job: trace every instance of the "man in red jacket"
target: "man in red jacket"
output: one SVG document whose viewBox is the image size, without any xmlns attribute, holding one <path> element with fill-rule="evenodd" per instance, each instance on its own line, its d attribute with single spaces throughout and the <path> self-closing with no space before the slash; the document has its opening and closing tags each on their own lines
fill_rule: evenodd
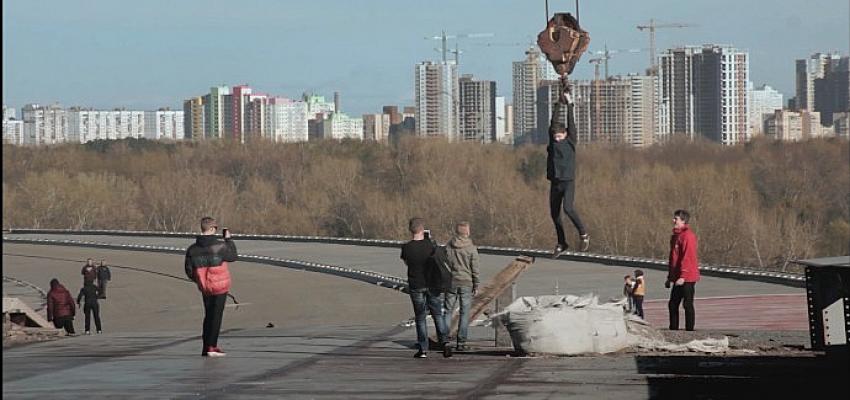
<svg viewBox="0 0 850 400">
<path fill-rule="evenodd" d="M 51 288 L 47 294 L 47 320 L 52 322 L 57 329 L 64 328 L 68 335 L 75 335 L 73 324 L 75 313 L 74 299 L 68 290 L 55 278 L 50 281 Z"/>
<path fill-rule="evenodd" d="M 688 223 L 690 215 L 687 210 L 675 210 L 673 217 L 674 228 L 670 243 L 670 251 L 667 280 L 664 286 L 668 288 L 673 284 L 668 305 L 669 313 L 669 330 L 679 330 L 679 305 L 684 301 L 686 331 L 693 331 L 695 324 L 695 313 L 694 304 L 695 284 L 700 278 L 697 255 L 697 237 L 689 227 Z"/>
<path fill-rule="evenodd" d="M 231 284 L 228 262 L 235 262 L 238 257 L 236 247 L 227 228 L 223 229 L 221 240 L 216 235 L 218 228 L 217 222 L 212 217 L 203 217 L 200 222 L 202 234 L 196 237 L 196 242 L 187 249 L 185 260 L 185 272 L 188 278 L 195 282 L 202 295 L 205 313 L 203 324 L 203 339 L 202 356 L 209 357 L 220 357 L 226 354 L 217 344 L 223 317 L 223 312 L 226 300 Z"/>
</svg>

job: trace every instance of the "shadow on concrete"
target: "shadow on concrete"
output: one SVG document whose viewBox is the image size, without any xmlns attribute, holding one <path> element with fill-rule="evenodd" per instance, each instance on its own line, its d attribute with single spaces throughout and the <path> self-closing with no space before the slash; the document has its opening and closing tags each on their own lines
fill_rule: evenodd
<svg viewBox="0 0 850 400">
<path fill-rule="evenodd" d="M 816 398 L 850 392 L 850 383 L 846 382 L 850 374 L 847 364 L 821 355 L 797 356 L 739 356 L 729 357 L 684 355 L 674 356 L 665 355 L 661 356 L 639 356 L 635 358 L 638 372 L 646 376 L 649 398 L 706 398 L 717 399 L 740 398 L 744 395 L 754 395 L 758 398 Z"/>
</svg>

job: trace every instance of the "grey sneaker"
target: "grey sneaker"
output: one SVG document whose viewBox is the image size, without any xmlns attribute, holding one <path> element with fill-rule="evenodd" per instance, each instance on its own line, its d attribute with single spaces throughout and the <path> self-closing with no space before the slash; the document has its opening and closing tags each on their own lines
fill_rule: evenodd
<svg viewBox="0 0 850 400">
<path fill-rule="evenodd" d="M 589 234 L 582 234 L 584 235 L 580 235 L 581 245 L 580 251 L 585 252 L 589 251 L 590 239 Z"/>
<path fill-rule="evenodd" d="M 552 256 L 553 260 L 558 258 L 566 252 L 568 248 L 568 244 L 558 244 L 554 250 L 553 251 Z"/>
</svg>

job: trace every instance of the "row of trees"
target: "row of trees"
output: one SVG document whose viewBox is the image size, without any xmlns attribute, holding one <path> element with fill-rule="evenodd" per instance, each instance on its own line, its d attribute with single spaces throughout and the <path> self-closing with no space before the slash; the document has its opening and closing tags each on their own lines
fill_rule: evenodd
<svg viewBox="0 0 850 400">
<path fill-rule="evenodd" d="M 403 139 L 389 146 L 357 141 L 291 144 L 165 143 L 132 140 L 46 147 L 3 147 L 3 226 L 13 227 L 91 229 L 102 228 L 176 231 L 194 231 L 200 216 L 213 215 L 236 232 L 391 238 L 406 238 L 406 221 L 412 216 L 424 217 L 440 241 L 447 239 L 455 220 L 471 221 L 474 239 L 480 244 L 550 248 L 556 239 L 548 214 L 548 183 L 545 178 L 545 149 L 538 146 L 507 147 L 447 143 L 443 141 Z M 847 142 L 833 139 L 793 143 L 755 141 L 744 146 L 726 147 L 704 142 L 676 141 L 642 150 L 623 147 L 588 146 L 580 148 L 576 204 L 590 231 L 593 252 L 661 258 L 666 258 L 673 209 L 690 209 L 694 228 L 700 238 L 700 257 L 706 262 L 785 270 L 793 259 L 850 253 L 850 156 Z"/>
</svg>

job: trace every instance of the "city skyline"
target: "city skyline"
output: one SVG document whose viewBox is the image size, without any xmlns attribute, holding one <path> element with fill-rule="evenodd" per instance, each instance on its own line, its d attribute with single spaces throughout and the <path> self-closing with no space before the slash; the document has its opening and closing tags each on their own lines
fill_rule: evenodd
<svg viewBox="0 0 850 400">
<path fill-rule="evenodd" d="M 295 98 L 305 91 L 328 96 L 335 91 L 342 93 L 342 110 L 353 115 L 376 112 L 385 104 L 413 105 L 413 64 L 439 59 L 438 42 L 424 39 L 445 29 L 448 33 L 487 32 L 493 36 L 460 40 L 460 73 L 496 81 L 500 96 L 511 97 L 511 62 L 522 60 L 525 47 L 543 26 L 543 2 L 497 1 L 471 1 L 460 4 L 444 1 L 416 4 L 382 1 L 368 1 L 351 4 L 334 2 L 256 2 L 240 5 L 236 13 L 228 3 L 189 1 L 170 3 L 156 1 L 138 5 L 124 2 L 3 2 L 3 104 L 18 108 L 28 103 L 75 105 L 106 109 L 118 107 L 152 110 L 162 107 L 181 109 L 182 100 L 215 84 L 247 83 L 271 94 Z M 729 0 L 683 4 L 667 0 L 636 2 L 614 0 L 603 2 L 582 2 L 580 15 L 583 27 L 591 33 L 591 48 L 648 48 L 648 36 L 634 27 L 650 20 L 696 24 L 692 28 L 658 31 L 658 49 L 707 43 L 729 44 L 750 53 L 751 80 L 756 87 L 767 83 L 789 98 L 794 96 L 794 61 L 816 52 L 848 53 L 848 2 L 841 0 L 813 0 L 805 10 L 788 0 L 759 4 L 738 4 Z M 610 62 L 611 74 L 640 73 L 648 66 L 648 52 L 616 55 Z M 590 79 L 594 72 L 585 54 L 572 78 Z M 562 9 L 551 3 L 550 11 L 574 11 L 572 1 Z M 618 9 L 623 16 L 611 18 L 608 9 Z M 819 26 L 817 33 L 806 27 Z"/>
</svg>

